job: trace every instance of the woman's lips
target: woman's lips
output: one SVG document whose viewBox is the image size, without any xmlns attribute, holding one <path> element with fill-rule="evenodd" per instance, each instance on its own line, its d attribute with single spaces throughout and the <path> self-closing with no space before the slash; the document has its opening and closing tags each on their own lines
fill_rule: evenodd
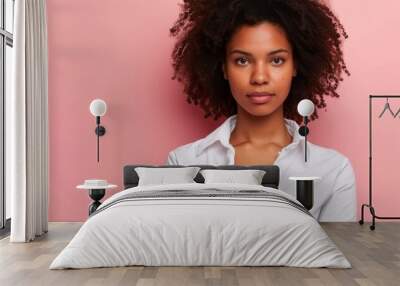
<svg viewBox="0 0 400 286">
<path fill-rule="evenodd" d="M 248 99 L 249 98 L 252 103 L 257 104 L 263 104 L 268 102 L 271 101 L 274 94 L 266 93 L 249 93 L 251 94 L 247 94 Z"/>
</svg>

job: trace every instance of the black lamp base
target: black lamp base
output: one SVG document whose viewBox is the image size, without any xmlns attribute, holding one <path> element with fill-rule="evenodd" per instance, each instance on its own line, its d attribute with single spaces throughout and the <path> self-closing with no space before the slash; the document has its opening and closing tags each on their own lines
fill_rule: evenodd
<svg viewBox="0 0 400 286">
<path fill-rule="evenodd" d="M 89 206 L 89 217 L 93 212 L 97 211 L 96 210 L 101 204 L 100 200 L 104 197 L 105 193 L 105 189 L 90 189 L 89 192 L 89 197 L 95 201 Z"/>
<path fill-rule="evenodd" d="M 297 180 L 296 183 L 296 199 L 303 204 L 304 207 L 308 210 L 310 210 L 313 206 L 314 199 L 313 192 L 313 180 Z"/>
</svg>

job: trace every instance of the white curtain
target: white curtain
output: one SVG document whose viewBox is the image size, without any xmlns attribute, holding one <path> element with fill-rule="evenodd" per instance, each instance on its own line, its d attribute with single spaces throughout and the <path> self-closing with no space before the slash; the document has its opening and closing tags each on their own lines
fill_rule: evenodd
<svg viewBox="0 0 400 286">
<path fill-rule="evenodd" d="M 13 91 L 10 97 L 6 98 L 7 103 L 6 118 L 6 180 L 11 191 L 11 229 L 10 242 L 28 242 L 48 231 L 48 98 L 47 37 L 45 0 L 16 0 L 14 9 L 15 13 L 14 24 L 14 52 Z"/>
</svg>

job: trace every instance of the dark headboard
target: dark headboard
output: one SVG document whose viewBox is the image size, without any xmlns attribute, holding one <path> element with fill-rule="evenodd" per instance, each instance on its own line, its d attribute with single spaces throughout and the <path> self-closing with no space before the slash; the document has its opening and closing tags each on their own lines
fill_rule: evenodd
<svg viewBox="0 0 400 286">
<path fill-rule="evenodd" d="M 270 187 L 278 189 L 279 185 L 279 167 L 275 165 L 253 165 L 249 166 L 233 165 L 187 165 L 190 166 L 196 166 L 202 169 L 219 169 L 230 170 L 253 169 L 263 170 L 267 172 L 266 173 L 263 178 L 262 183 L 263 186 Z M 188 166 L 176 165 L 126 165 L 123 171 L 123 175 L 124 189 L 138 186 L 139 177 L 134 169 L 137 167 L 147 167 L 151 168 L 158 167 L 163 167 L 168 168 L 175 167 L 186 167 Z M 199 172 L 194 180 L 199 183 L 204 183 L 204 178 Z"/>
</svg>

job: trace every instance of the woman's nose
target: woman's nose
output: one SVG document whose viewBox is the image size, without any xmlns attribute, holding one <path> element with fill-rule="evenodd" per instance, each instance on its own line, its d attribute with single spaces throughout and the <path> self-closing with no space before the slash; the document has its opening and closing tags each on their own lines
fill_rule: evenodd
<svg viewBox="0 0 400 286">
<path fill-rule="evenodd" d="M 256 85 L 267 84 L 269 81 L 269 73 L 266 66 L 264 64 L 260 63 L 261 64 L 257 64 L 254 69 L 251 76 L 251 84 L 258 84 Z"/>
</svg>

